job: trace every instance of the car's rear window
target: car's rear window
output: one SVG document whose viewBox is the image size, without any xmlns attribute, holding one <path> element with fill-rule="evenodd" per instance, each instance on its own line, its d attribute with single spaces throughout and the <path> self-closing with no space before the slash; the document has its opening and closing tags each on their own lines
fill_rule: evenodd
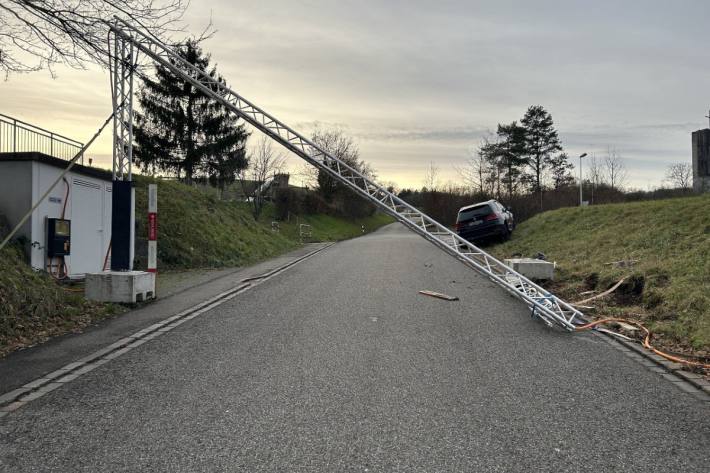
<svg viewBox="0 0 710 473">
<path fill-rule="evenodd" d="M 490 214 L 492 211 L 489 205 L 485 204 L 478 206 L 474 207 L 460 211 L 457 218 L 457 222 L 459 222 Z"/>
</svg>

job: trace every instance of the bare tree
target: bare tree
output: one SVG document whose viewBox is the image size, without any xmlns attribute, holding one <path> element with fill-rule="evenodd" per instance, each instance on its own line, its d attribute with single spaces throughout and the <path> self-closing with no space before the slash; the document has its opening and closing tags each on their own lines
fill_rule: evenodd
<svg viewBox="0 0 710 473">
<path fill-rule="evenodd" d="M 692 165 L 688 163 L 675 163 L 668 166 L 665 179 L 675 188 L 679 188 L 685 190 L 692 188 L 692 182 L 693 174 Z"/>
<path fill-rule="evenodd" d="M 602 162 L 597 158 L 595 153 L 592 153 L 588 160 L 586 160 L 587 166 L 587 176 L 588 180 L 596 186 L 602 184 L 604 178 L 602 168 Z"/>
<path fill-rule="evenodd" d="M 437 189 L 439 182 L 438 175 L 439 177 L 440 169 L 431 161 L 425 171 L 423 182 L 424 187 L 429 191 L 433 191 Z"/>
<path fill-rule="evenodd" d="M 592 153 L 591 157 L 587 161 L 587 178 L 591 186 L 591 203 L 594 203 L 594 195 L 596 190 L 603 181 L 604 177 L 602 167 L 602 162 L 597 158 L 595 153 Z"/>
<path fill-rule="evenodd" d="M 374 181 L 377 177 L 370 164 L 361 159 L 356 141 L 343 129 L 338 127 L 323 127 L 316 125 L 311 139 L 318 147 L 356 171 Z M 323 169 L 314 169 L 319 192 L 329 202 L 345 187 Z M 345 175 L 350 173 L 345 169 L 337 170 L 335 163 L 329 163 L 332 169 Z"/>
<path fill-rule="evenodd" d="M 251 152 L 248 157 L 248 167 L 238 173 L 238 178 L 244 195 L 248 197 L 251 204 L 251 209 L 255 220 L 258 220 L 263 208 L 265 196 L 269 182 L 273 182 L 274 176 L 282 170 L 285 160 L 285 156 L 273 149 L 272 140 L 266 136 L 262 136 L 257 144 L 256 149 Z"/>
<path fill-rule="evenodd" d="M 363 191 L 369 193 L 366 182 L 357 176 L 363 176 L 370 181 L 376 181 L 376 173 L 369 163 L 361 159 L 356 141 L 340 127 L 330 127 L 324 128 L 317 125 L 312 135 L 312 141 L 322 150 L 340 162 L 328 159 L 321 162 L 317 175 L 318 192 L 326 203 L 334 210 L 344 216 L 360 218 L 370 215 L 376 210 L 374 206 L 349 185 L 357 186 Z M 337 176 L 344 178 L 349 184 L 345 182 Z"/>
<path fill-rule="evenodd" d="M 607 155 L 604 160 L 603 167 L 604 165 L 603 171 L 610 187 L 615 190 L 621 190 L 626 183 L 628 176 L 627 171 L 622 158 L 617 153 L 615 148 L 609 147 L 607 151 Z"/>
<path fill-rule="evenodd" d="M 310 189 L 316 189 L 318 186 L 318 169 L 311 164 L 307 163 L 303 163 L 298 169 L 295 174 L 297 175 L 300 180 L 301 185 L 305 188 Z"/>
<path fill-rule="evenodd" d="M 360 158 L 360 153 L 356 142 L 342 127 L 326 127 L 317 123 L 312 133 L 311 139 L 319 148 L 353 168 L 373 181 L 377 179 L 376 173 L 370 164 Z M 317 189 L 327 200 L 332 198 L 340 186 L 327 172 L 307 163 L 302 165 L 297 173 L 305 187 Z"/>
<path fill-rule="evenodd" d="M 154 0 L 3 0 L 0 4 L 0 69 L 4 74 L 30 72 L 47 68 L 52 73 L 55 66 L 61 64 L 76 68 L 84 68 L 89 61 L 106 67 L 110 56 L 107 40 L 108 24 L 116 16 L 132 23 L 140 25 L 157 37 L 163 37 L 176 30 L 187 4 L 187 0 L 169 0 L 159 3 Z"/>
<path fill-rule="evenodd" d="M 477 147 L 470 149 L 468 157 L 463 167 L 454 167 L 461 178 L 467 190 L 482 194 L 493 192 L 493 181 L 494 167 L 488 158 L 485 151 L 490 144 L 487 139 L 483 139 Z"/>
<path fill-rule="evenodd" d="M 385 188 L 388 192 L 395 194 L 395 195 L 399 193 L 400 189 L 399 185 L 394 181 L 385 181 L 380 183 L 381 186 Z"/>
</svg>

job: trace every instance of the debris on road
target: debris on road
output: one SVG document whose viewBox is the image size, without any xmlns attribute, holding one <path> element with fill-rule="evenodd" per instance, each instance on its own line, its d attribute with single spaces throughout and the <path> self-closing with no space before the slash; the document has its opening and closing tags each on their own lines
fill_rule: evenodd
<svg viewBox="0 0 710 473">
<path fill-rule="evenodd" d="M 459 298 L 455 296 L 451 296 L 444 294 L 432 291 L 426 290 L 420 290 L 419 293 L 424 295 L 450 301 L 455 301 L 459 300 Z"/>
</svg>

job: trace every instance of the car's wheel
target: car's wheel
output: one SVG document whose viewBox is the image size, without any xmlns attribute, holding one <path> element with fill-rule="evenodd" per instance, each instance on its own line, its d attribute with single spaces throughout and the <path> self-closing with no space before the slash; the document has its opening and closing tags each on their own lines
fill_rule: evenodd
<svg viewBox="0 0 710 473">
<path fill-rule="evenodd" d="M 503 227 L 503 231 L 501 235 L 501 241 L 505 242 L 509 240 L 511 236 L 511 230 L 509 222 L 505 222 Z"/>
</svg>

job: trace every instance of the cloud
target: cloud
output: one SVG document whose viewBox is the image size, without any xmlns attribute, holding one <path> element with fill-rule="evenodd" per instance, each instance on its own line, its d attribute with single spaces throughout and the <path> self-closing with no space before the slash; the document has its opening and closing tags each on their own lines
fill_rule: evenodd
<svg viewBox="0 0 710 473">
<path fill-rule="evenodd" d="M 460 127 L 456 128 L 426 129 L 380 129 L 360 132 L 354 135 L 364 140 L 381 141 L 423 141 L 446 142 L 464 142 L 470 144 L 476 143 L 482 138 L 490 134 L 492 130 L 479 127 Z"/>
<path fill-rule="evenodd" d="M 666 164 L 690 160 L 690 132 L 707 125 L 706 115 L 710 97 L 706 82 L 710 67 L 698 38 L 706 37 L 710 5 L 706 0 L 624 2 L 600 0 L 591 4 L 564 0 L 517 1 L 505 0 L 468 0 L 432 2 L 408 0 L 345 2 L 268 0 L 254 1 L 203 0 L 192 4 L 186 16 L 190 32 L 199 33 L 212 15 L 218 33 L 204 45 L 233 89 L 307 136 L 316 122 L 345 129 L 360 141 L 362 154 L 389 180 L 415 184 L 429 161 L 436 160 L 443 167 L 462 162 L 475 144 L 498 124 L 519 119 L 530 104 L 542 104 L 551 112 L 570 156 L 586 152 L 602 153 L 611 144 L 627 159 L 631 177 L 643 184 L 650 179 L 660 184 Z M 43 73 L 12 77 L 0 85 L 1 111 L 83 141 L 105 117 L 110 101 L 107 77 L 100 71 L 61 71 L 57 81 Z M 101 140 L 96 147 L 98 154 L 110 154 L 110 140 Z M 454 180 L 455 172 L 447 168 L 441 172 Z"/>
</svg>

